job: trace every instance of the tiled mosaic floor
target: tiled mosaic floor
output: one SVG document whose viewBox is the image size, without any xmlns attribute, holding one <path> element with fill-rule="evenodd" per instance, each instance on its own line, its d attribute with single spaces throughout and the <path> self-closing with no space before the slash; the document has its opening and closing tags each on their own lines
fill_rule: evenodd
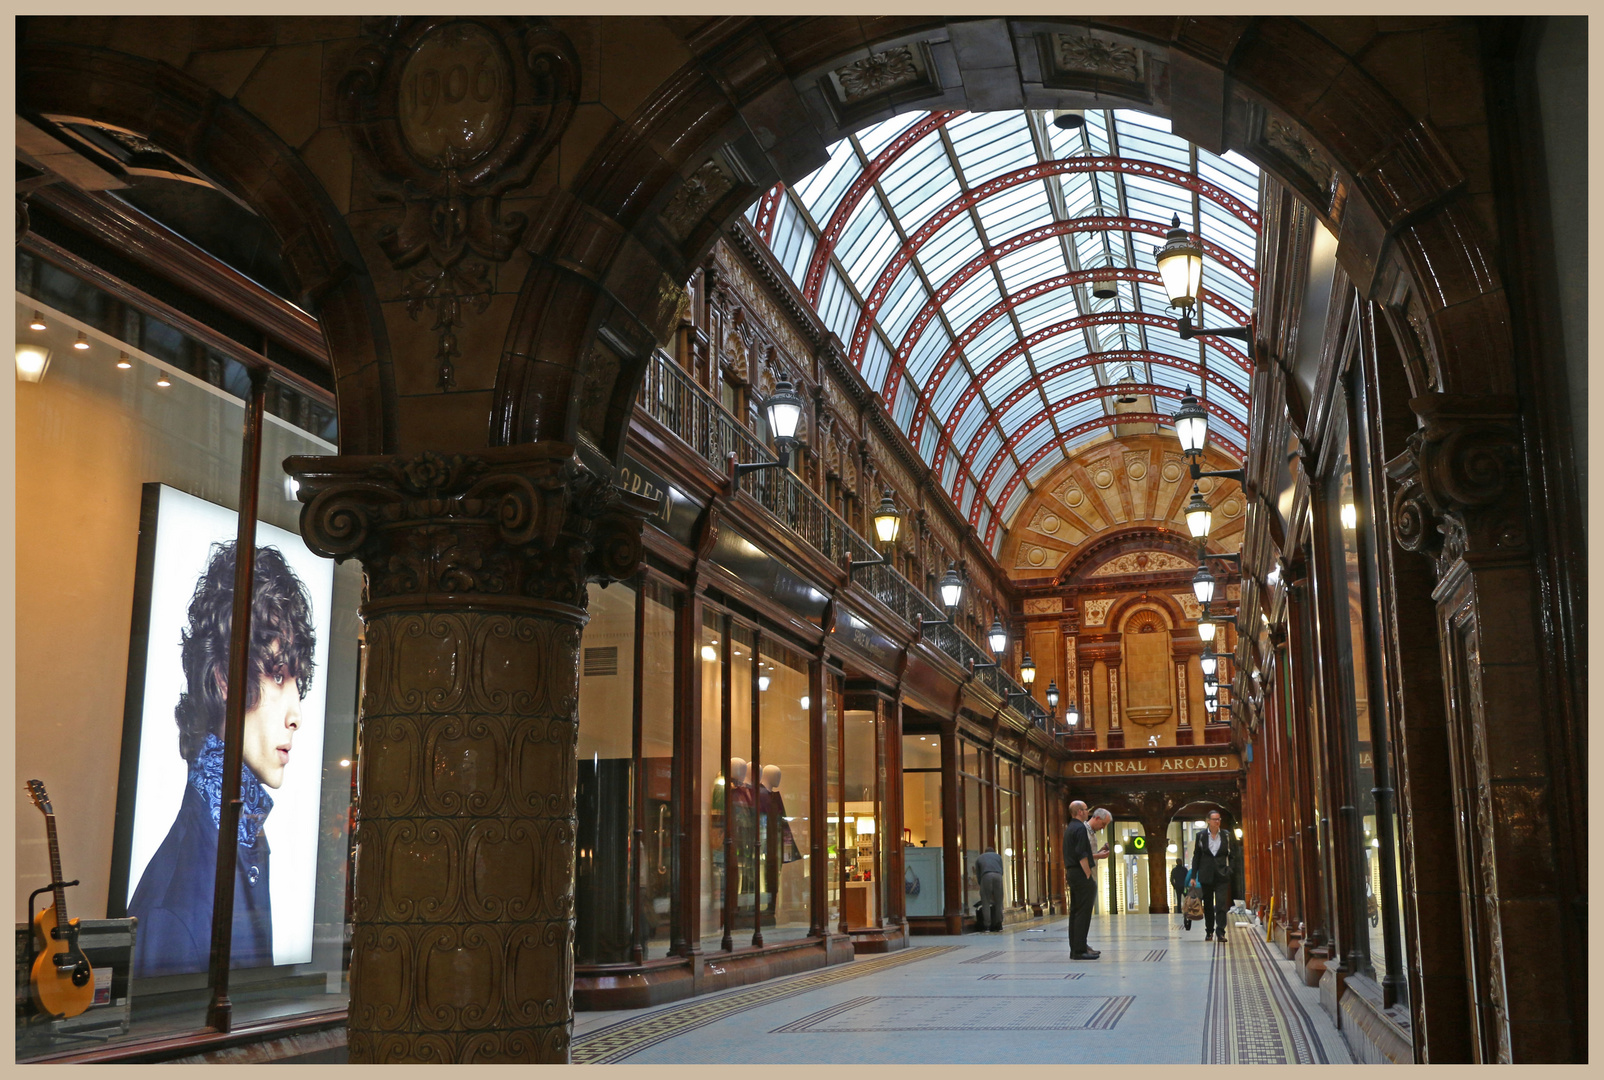
<svg viewBox="0 0 1604 1080">
<path fill-rule="evenodd" d="M 1222 947 L 1160 915 L 1097 915 L 1089 941 L 1104 954 L 1099 961 L 1070 962 L 1064 918 L 1010 926 L 1003 934 L 916 938 L 907 950 L 658 1008 L 576 1017 L 574 1062 L 741 1064 L 761 1060 L 797 1063 L 1034 1063 L 1275 1064 L 1349 1061 L 1341 1039 L 1307 988 L 1291 983 L 1289 969 L 1244 927 L 1237 927 Z"/>
</svg>

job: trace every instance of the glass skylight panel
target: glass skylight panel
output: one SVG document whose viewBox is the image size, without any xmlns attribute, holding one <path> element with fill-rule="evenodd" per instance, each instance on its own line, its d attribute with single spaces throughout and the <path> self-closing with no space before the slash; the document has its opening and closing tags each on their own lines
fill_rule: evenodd
<svg viewBox="0 0 1604 1080">
<path fill-rule="evenodd" d="M 983 506 L 977 519 L 976 527 L 979 535 L 984 537 L 990 524 L 992 516 L 989 507 Z M 995 555 L 995 541 L 991 541 L 993 553 Z"/>
<path fill-rule="evenodd" d="M 976 487 L 971 483 L 966 481 L 963 485 L 961 497 L 959 505 L 960 513 L 967 519 L 972 509 L 976 494 Z"/>
<path fill-rule="evenodd" d="M 943 143 L 935 132 L 924 138 L 913 151 L 904 153 L 881 177 L 881 185 L 893 210 L 909 228 L 914 228 L 939 205 L 949 201 L 958 194 L 959 187 Z M 913 211 L 927 203 L 931 203 L 930 209 L 917 215 Z"/>
<path fill-rule="evenodd" d="M 927 466 L 933 465 L 935 454 L 939 444 L 940 434 L 939 425 L 926 424 L 919 441 L 918 452 L 921 459 Z"/>
<path fill-rule="evenodd" d="M 914 265 L 910 262 L 902 270 L 891 286 L 879 311 L 879 321 L 893 342 L 900 342 L 915 315 L 929 298 L 929 294 L 918 278 Z"/>
<path fill-rule="evenodd" d="M 999 402 L 1026 381 L 1030 375 L 1030 365 L 1023 351 L 1019 351 L 1004 362 L 1002 366 L 988 376 L 984 378 L 983 385 L 988 398 Z"/>
<path fill-rule="evenodd" d="M 1200 381 L 1197 375 L 1165 364 L 1154 363 L 1150 365 L 1150 380 L 1156 384 L 1182 390 L 1188 387 L 1196 389 Z"/>
<path fill-rule="evenodd" d="M 1105 265 L 1109 262 L 1107 242 L 1118 239 L 1122 234 L 1090 229 L 1072 234 L 1077 257 L 1082 269 L 1093 269 Z"/>
<path fill-rule="evenodd" d="M 1136 291 L 1140 298 L 1142 310 L 1150 314 L 1172 317 L 1177 317 L 1180 309 L 1170 309 L 1169 299 L 1161 285 L 1146 282 L 1138 283 Z M 1208 287 L 1205 282 L 1204 289 Z"/>
<path fill-rule="evenodd" d="M 873 280 L 891 250 L 897 246 L 898 239 L 877 197 L 871 193 L 854 209 L 838 241 L 835 253 L 849 277 L 855 281 Z"/>
<path fill-rule="evenodd" d="M 1079 425 L 1107 415 L 1102 403 L 1099 399 L 1072 404 L 1056 414 L 1055 418 L 1060 429 L 1066 432 Z M 1090 435 L 1076 441 L 1077 446 Z"/>
<path fill-rule="evenodd" d="M 1089 352 L 1084 334 L 1079 330 L 1070 330 L 1055 335 L 1037 344 L 1031 350 L 1039 371 L 1044 371 L 1065 362 L 1085 356 Z"/>
<path fill-rule="evenodd" d="M 1053 277 L 1069 272 L 1056 236 L 1050 237 L 1014 251 L 1000 259 L 996 265 L 1009 292 L 1018 292 L 1045 278 Z"/>
<path fill-rule="evenodd" d="M 1005 489 L 1008 483 L 1018 471 L 1018 467 L 1011 458 L 1005 456 L 1001 464 L 991 479 L 989 485 L 988 494 L 995 495 Z M 984 522 L 980 527 L 984 529 Z"/>
<path fill-rule="evenodd" d="M 1010 320 L 1005 316 L 996 319 L 977 334 L 965 347 L 965 353 L 977 370 L 983 369 L 999 354 L 1018 342 L 1018 337 Z"/>
<path fill-rule="evenodd" d="M 1029 181 L 1007 188 L 981 201 L 976 208 L 988 237 L 995 243 L 1051 221 L 1052 216 L 1045 189 L 1040 181 Z"/>
<path fill-rule="evenodd" d="M 756 227 L 758 216 L 763 200 L 768 197 L 769 192 L 765 192 L 764 196 L 750 206 L 744 215 L 749 222 Z"/>
<path fill-rule="evenodd" d="M 1258 176 L 1250 176 L 1235 168 L 1222 167 L 1221 159 L 1200 150 L 1198 166 L 1198 174 L 1200 178 L 1221 188 L 1241 200 L 1251 208 L 1257 208 L 1258 196 Z"/>
<path fill-rule="evenodd" d="M 1092 174 L 1082 172 L 1061 174 L 1057 177 L 1064 200 L 1066 217 L 1071 219 L 1093 214 L 1095 210 L 1095 181 Z"/>
<path fill-rule="evenodd" d="M 1051 422 L 1044 420 L 1023 436 L 1016 445 L 1016 452 L 1023 460 L 1027 460 L 1048 443 L 1056 439 L 1057 435 Z"/>
<path fill-rule="evenodd" d="M 1224 213 L 1206 202 L 1200 225 L 1200 231 L 1203 239 L 1217 244 L 1232 254 L 1250 265 L 1254 264 L 1257 242 L 1257 236 L 1236 218 L 1232 217 L 1223 221 Z"/>
<path fill-rule="evenodd" d="M 1239 421 L 1245 424 L 1247 420 L 1248 410 L 1247 406 L 1227 394 L 1221 394 L 1213 399 L 1214 403 L 1223 409 Z"/>
<path fill-rule="evenodd" d="M 1099 171 L 1093 174 L 1101 200 L 1102 216 L 1120 216 L 1118 192 L 1118 174 L 1105 171 Z"/>
<path fill-rule="evenodd" d="M 950 491 L 957 477 L 959 468 L 959 459 L 950 450 L 943 463 L 941 471 L 941 485 L 944 490 Z"/>
<path fill-rule="evenodd" d="M 937 418 L 943 418 L 951 414 L 964 390 L 970 386 L 973 381 L 964 365 L 954 364 L 944 375 L 939 386 L 930 397 L 932 408 Z"/>
<path fill-rule="evenodd" d="M 878 394 L 883 388 L 885 379 L 888 373 L 892 355 L 879 334 L 871 332 L 866 346 L 861 373 L 871 390 Z"/>
<path fill-rule="evenodd" d="M 1001 301 L 1002 297 L 996 286 L 995 279 L 989 272 L 982 271 L 975 274 L 954 292 L 943 305 L 943 312 L 955 327 L 966 327 Z"/>
<path fill-rule="evenodd" d="M 1251 386 L 1251 372 L 1243 368 L 1238 360 L 1227 356 L 1213 347 L 1208 347 L 1206 351 L 1208 370 L 1247 392 Z"/>
<path fill-rule="evenodd" d="M 1232 271 L 1206 261 L 1201 286 L 1205 293 L 1215 293 L 1245 313 L 1252 311 L 1252 291 L 1245 281 Z"/>
<path fill-rule="evenodd" d="M 1121 128 L 1144 128 L 1151 132 L 1160 132 L 1168 136 L 1172 130 L 1171 122 L 1167 118 L 1138 110 L 1122 110 L 1115 110 L 1114 117 Z"/>
<path fill-rule="evenodd" d="M 992 460 L 1004 444 L 994 427 L 983 435 L 980 443 L 972 457 L 968 463 L 973 470 L 978 473 L 983 471 L 986 464 Z"/>
<path fill-rule="evenodd" d="M 844 139 L 830 147 L 830 160 L 818 170 L 806 177 L 795 186 L 794 191 L 817 223 L 821 225 L 828 219 L 842 195 L 861 171 L 856 154 L 849 140 Z"/>
<path fill-rule="evenodd" d="M 907 369 L 921 387 L 927 384 L 930 373 L 951 343 L 951 338 L 938 320 L 931 320 L 913 348 L 907 363 Z"/>
<path fill-rule="evenodd" d="M 1018 304 L 1013 309 L 1023 331 L 1028 335 L 1043 327 L 1066 317 L 1065 310 L 1066 301 L 1070 303 L 1072 318 L 1073 295 L 1069 288 L 1055 289 Z"/>
<path fill-rule="evenodd" d="M 1029 489 L 1022 483 L 1013 488 L 1004 504 L 1000 510 L 999 517 L 1001 521 L 1007 522 L 1012 520 L 1014 515 L 1029 493 Z M 998 487 L 997 490 L 1006 490 L 1006 487 Z"/>
<path fill-rule="evenodd" d="M 871 161 L 885 148 L 901 134 L 917 123 L 923 121 L 928 114 L 920 111 L 899 114 L 871 126 L 857 133 L 857 137 L 867 159 Z"/>
<path fill-rule="evenodd" d="M 953 442 L 960 447 L 968 446 L 989 414 L 989 409 L 977 394 L 970 401 L 957 423 L 953 428 Z M 938 421 L 942 418 L 933 418 L 933 421 Z"/>
<path fill-rule="evenodd" d="M 1061 451 L 1055 450 L 1044 455 L 1040 460 L 1030 467 L 1027 476 L 1032 483 L 1036 483 L 1066 461 L 1067 459 Z M 1034 456 L 1034 452 L 1026 456 L 1026 460 Z"/>
<path fill-rule="evenodd" d="M 964 176 L 972 187 L 985 180 L 1035 163 L 1038 158 L 1022 111 L 988 113 L 970 113 L 949 123 L 948 128 Z"/>
<path fill-rule="evenodd" d="M 795 201 L 789 195 L 781 200 L 781 205 L 777 218 L 771 249 L 792 280 L 800 284 L 805 277 L 807 266 L 816 245 L 816 238 L 806 223 Z"/>
<path fill-rule="evenodd" d="M 1043 407 L 1040 396 L 1032 390 L 1024 393 L 1020 399 L 1005 410 L 1000 422 L 1004 430 L 1011 432 L 1018 430 L 1026 421 L 1041 411 Z"/>
<path fill-rule="evenodd" d="M 827 270 L 816 309 L 828 327 L 843 341 L 849 340 L 859 318 L 860 308 L 851 295 L 842 277 L 832 265 Z"/>
<path fill-rule="evenodd" d="M 894 421 L 900 430 L 906 432 L 911 424 L 917 401 L 916 392 L 908 380 L 904 379 L 899 382 L 895 401 L 892 412 Z"/>
<path fill-rule="evenodd" d="M 917 256 L 928 277 L 939 288 L 962 266 L 981 252 L 981 246 L 971 218 L 966 214 L 960 214 L 945 224 L 917 250 Z"/>
</svg>

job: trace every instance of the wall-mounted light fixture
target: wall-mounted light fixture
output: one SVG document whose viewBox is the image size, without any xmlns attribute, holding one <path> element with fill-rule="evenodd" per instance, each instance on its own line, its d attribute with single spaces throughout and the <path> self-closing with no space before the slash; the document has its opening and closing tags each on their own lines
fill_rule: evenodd
<svg viewBox="0 0 1604 1080">
<path fill-rule="evenodd" d="M 778 468 L 789 468 L 791 451 L 801 444 L 796 435 L 805 402 L 784 373 L 778 377 L 774 392 L 765 401 L 764 408 L 770 431 L 780 456 L 777 461 L 735 464 L 732 457 L 732 469 L 735 477 L 762 470 Z"/>
<path fill-rule="evenodd" d="M 921 630 L 925 627 L 943 625 L 951 625 L 962 597 L 963 581 L 957 570 L 954 562 L 939 581 L 938 588 L 942 603 L 948 615 L 942 620 L 932 620 L 920 615 Z"/>
<path fill-rule="evenodd" d="M 1207 440 L 1208 415 L 1188 386 L 1183 396 L 1181 406 L 1172 419 L 1185 457 L 1188 461 L 1191 478 L 1195 481 L 1205 477 L 1216 477 L 1235 480 L 1239 484 L 1245 484 L 1245 469 L 1210 471 L 1201 470 L 1200 459 Z"/>
<path fill-rule="evenodd" d="M 872 517 L 873 526 L 876 538 L 882 546 L 887 547 L 894 544 L 898 538 L 903 516 L 894 503 L 891 489 L 887 488 L 883 493 L 882 501 L 876 509 Z M 884 554 L 879 554 L 860 560 L 854 559 L 849 550 L 847 557 L 847 567 L 849 576 L 858 569 L 869 566 L 886 564 L 888 560 Z"/>
<path fill-rule="evenodd" d="M 1020 682 L 1027 687 L 1033 685 L 1036 675 L 1036 666 L 1027 652 L 1020 666 Z"/>
<path fill-rule="evenodd" d="M 1046 700 L 1050 710 L 1056 711 L 1060 700 L 1060 692 L 1055 680 L 1051 680 L 1046 691 Z"/>
<path fill-rule="evenodd" d="M 15 360 L 18 381 L 37 383 L 43 379 L 51 358 L 51 351 L 46 347 L 29 343 L 18 343 L 16 347 Z"/>
</svg>

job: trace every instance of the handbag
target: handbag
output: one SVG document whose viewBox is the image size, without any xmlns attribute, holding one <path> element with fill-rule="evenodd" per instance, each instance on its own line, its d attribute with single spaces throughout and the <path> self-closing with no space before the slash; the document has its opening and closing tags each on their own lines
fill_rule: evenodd
<svg viewBox="0 0 1604 1080">
<path fill-rule="evenodd" d="M 1182 915 L 1188 920 L 1200 920 L 1204 918 L 1204 907 L 1201 895 L 1201 887 L 1195 883 L 1195 870 L 1188 875 L 1184 898 L 1182 902 Z"/>
</svg>

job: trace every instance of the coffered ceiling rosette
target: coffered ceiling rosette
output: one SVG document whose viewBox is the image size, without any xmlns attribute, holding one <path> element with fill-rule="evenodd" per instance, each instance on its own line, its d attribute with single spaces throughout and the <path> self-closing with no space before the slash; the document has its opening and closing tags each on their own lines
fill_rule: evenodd
<svg viewBox="0 0 1604 1080">
<path fill-rule="evenodd" d="M 1152 257 L 1174 215 L 1202 242 L 1206 259 L 1198 325 L 1246 325 L 1257 285 L 1259 170 L 1237 154 L 1214 155 L 1172 135 L 1166 119 L 1130 110 L 1088 110 L 1079 130 L 1059 130 L 1044 111 L 903 113 L 834 144 L 829 162 L 790 189 L 775 188 L 749 214 L 787 273 L 846 347 L 851 361 L 990 550 L 1002 558 L 1009 529 L 1036 531 L 1021 514 L 1087 445 L 1117 435 L 1165 432 L 1169 449 L 1179 452 L 1168 421 L 1189 385 L 1211 414 L 1210 443 L 1221 463 L 1239 463 L 1247 440 L 1250 366 L 1240 343 L 1209 336 L 1181 340 Z M 1045 533 L 1041 550 L 1062 553 L 1067 538 Z M 1093 296 L 1098 281 L 1112 281 L 1113 296 Z"/>
</svg>

